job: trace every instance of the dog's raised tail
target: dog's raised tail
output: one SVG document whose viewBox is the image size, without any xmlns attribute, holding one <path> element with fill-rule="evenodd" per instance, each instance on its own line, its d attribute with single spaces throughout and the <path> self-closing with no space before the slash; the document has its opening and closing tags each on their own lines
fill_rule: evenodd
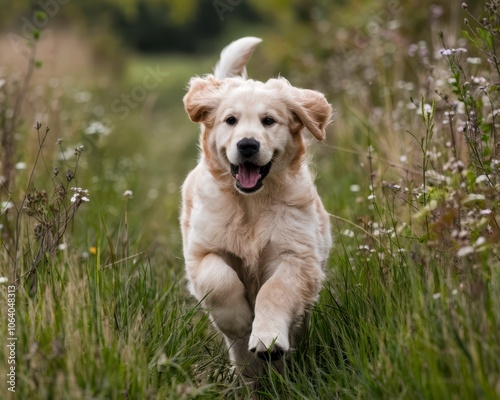
<svg viewBox="0 0 500 400">
<path fill-rule="evenodd" d="M 247 77 L 246 65 L 250 58 L 255 48 L 263 40 L 256 37 L 244 37 L 233 42 L 223 49 L 220 56 L 220 59 L 214 70 L 214 76 L 218 79 L 222 79 L 234 76 L 240 76 Z"/>
</svg>

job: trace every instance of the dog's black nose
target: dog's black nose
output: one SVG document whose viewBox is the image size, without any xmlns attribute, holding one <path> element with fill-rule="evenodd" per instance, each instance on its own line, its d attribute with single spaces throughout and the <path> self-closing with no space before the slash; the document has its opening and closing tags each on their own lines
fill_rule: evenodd
<svg viewBox="0 0 500 400">
<path fill-rule="evenodd" d="M 238 150 L 242 156 L 248 158 L 254 155 L 258 152 L 260 148 L 260 144 L 256 139 L 250 138 L 244 138 L 237 143 L 237 146 Z"/>
</svg>

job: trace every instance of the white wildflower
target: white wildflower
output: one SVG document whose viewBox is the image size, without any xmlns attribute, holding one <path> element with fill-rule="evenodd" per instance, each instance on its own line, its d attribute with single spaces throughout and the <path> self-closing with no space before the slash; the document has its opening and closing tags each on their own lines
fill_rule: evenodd
<svg viewBox="0 0 500 400">
<path fill-rule="evenodd" d="M 487 80 L 483 77 L 478 77 L 472 76 L 471 79 L 475 84 L 482 85 L 486 86 L 488 84 Z"/>
<path fill-rule="evenodd" d="M 88 196 L 89 196 L 89 192 L 87 189 L 83 189 L 79 187 L 72 187 L 71 190 L 75 192 L 71 198 L 70 200 L 72 204 L 73 203 L 79 204 L 82 202 L 89 202 L 90 200 Z"/>
<path fill-rule="evenodd" d="M 98 121 L 92 121 L 89 126 L 85 129 L 85 132 L 90 135 L 94 134 L 98 134 L 107 135 L 111 132 L 111 129 L 105 126 L 102 122 Z"/>
<path fill-rule="evenodd" d="M 444 81 L 442 79 L 438 79 L 435 81 L 435 85 L 438 87 L 440 87 L 444 85 Z"/>
<path fill-rule="evenodd" d="M 0 277 L 0 284 L 6 283 L 8 282 L 8 278 L 4 277 Z"/>
<path fill-rule="evenodd" d="M 431 114 L 433 109 L 431 104 L 425 103 L 424 103 L 423 107 L 423 111 L 425 116 L 429 114 Z M 420 115 L 422 115 L 422 107 L 419 107 L 417 110 L 417 114 Z"/>
<path fill-rule="evenodd" d="M 436 300 L 441 298 L 441 293 L 437 292 L 439 293 L 434 293 L 433 295 L 433 299 L 437 299 Z"/>
<path fill-rule="evenodd" d="M 465 60 L 470 64 L 472 64 L 476 65 L 481 64 L 482 61 L 481 58 L 477 57 L 469 57 Z"/>
<path fill-rule="evenodd" d="M 450 184 L 451 180 L 452 179 L 448 177 L 442 174 L 441 174 L 434 170 L 428 170 L 424 172 L 426 177 L 430 182 L 437 184 L 443 183 L 446 184 Z"/>
<path fill-rule="evenodd" d="M 480 175 L 476 178 L 475 183 L 478 184 L 476 183 L 487 182 L 489 180 L 487 175 L 483 175 L 485 174 L 481 175 Z"/>
<path fill-rule="evenodd" d="M 25 162 L 19 162 L 15 164 L 15 168 L 18 170 L 22 170 L 26 169 L 27 165 Z"/>
<path fill-rule="evenodd" d="M 483 209 L 485 210 L 480 210 L 480 215 L 488 215 L 492 213 L 491 209 Z"/>
<path fill-rule="evenodd" d="M 345 236 L 352 238 L 355 236 L 354 232 L 352 230 L 346 229 L 345 229 L 342 234 Z"/>
<path fill-rule="evenodd" d="M 466 246 L 464 247 L 459 249 L 457 253 L 457 256 L 460 257 L 464 257 L 475 252 L 474 248 L 471 246 Z"/>
<path fill-rule="evenodd" d="M 406 155 L 402 155 L 401 157 L 400 155 L 400 161 L 404 163 L 408 162 L 407 161 L 407 157 Z"/>
<path fill-rule="evenodd" d="M 0 214 L 1 214 L 6 211 L 14 207 L 14 206 L 13 202 L 9 201 L 5 201 L 0 203 Z"/>
<path fill-rule="evenodd" d="M 382 184 L 383 186 L 395 191 L 399 191 L 401 190 L 401 186 L 400 185 L 391 183 L 387 183 L 383 182 Z"/>
<path fill-rule="evenodd" d="M 459 101 L 455 103 L 454 102 L 454 106 L 456 106 L 456 110 L 457 114 L 465 114 L 465 103 L 461 101 Z"/>
<path fill-rule="evenodd" d="M 457 289 L 453 289 L 451 293 L 452 293 L 453 297 L 454 296 L 458 294 L 458 290 Z"/>
<path fill-rule="evenodd" d="M 350 191 L 353 192 L 359 192 L 360 190 L 360 186 L 356 184 L 354 184 L 350 186 Z"/>
<path fill-rule="evenodd" d="M 482 236 L 478 237 L 475 243 L 475 246 L 478 247 L 486 243 L 486 239 Z"/>
<path fill-rule="evenodd" d="M 133 196 L 133 192 L 130 190 L 125 190 L 125 192 L 123 194 L 124 197 L 131 198 Z"/>
</svg>

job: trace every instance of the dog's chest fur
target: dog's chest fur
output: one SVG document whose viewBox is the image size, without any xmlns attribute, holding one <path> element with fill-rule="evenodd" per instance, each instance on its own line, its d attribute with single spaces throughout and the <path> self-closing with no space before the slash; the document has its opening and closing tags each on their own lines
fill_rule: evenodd
<svg viewBox="0 0 500 400">
<path fill-rule="evenodd" d="M 245 197 L 235 205 L 234 199 L 227 199 L 223 193 L 216 201 L 200 204 L 198 212 L 203 214 L 203 218 L 195 218 L 197 222 L 193 228 L 197 232 L 196 237 L 203 237 L 204 247 L 220 255 L 230 267 L 234 269 L 245 286 L 247 299 L 253 309 L 255 298 L 262 285 L 272 274 L 282 260 L 283 254 L 290 251 L 298 244 L 295 236 L 299 234 L 300 229 L 307 230 L 307 218 L 303 211 L 296 208 L 285 207 L 275 199 L 271 199 L 256 201 L 256 197 L 249 198 Z M 282 231 L 285 226 L 290 229 Z M 226 202 L 231 203 L 230 208 Z"/>
<path fill-rule="evenodd" d="M 236 207 L 234 200 L 227 198 L 230 194 L 223 194 L 213 201 L 198 204 L 199 208 L 193 211 L 203 217 L 194 219 L 197 225 L 193 227 L 202 238 L 206 247 L 218 253 L 230 253 L 242 260 L 243 264 L 250 268 L 254 268 L 258 266 L 266 250 L 278 250 L 276 245 L 281 241 L 276 230 L 287 216 L 283 213 L 283 208 L 276 205 L 269 201 L 260 202 L 253 199 L 239 201 Z"/>
</svg>

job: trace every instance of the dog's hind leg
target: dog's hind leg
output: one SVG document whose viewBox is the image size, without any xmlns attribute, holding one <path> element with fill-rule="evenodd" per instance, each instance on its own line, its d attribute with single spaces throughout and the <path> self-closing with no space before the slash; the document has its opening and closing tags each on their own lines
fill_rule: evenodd
<svg viewBox="0 0 500 400">
<path fill-rule="evenodd" d="M 231 339 L 224 335 L 225 340 L 229 351 L 229 356 L 232 364 L 245 381 L 251 381 L 262 373 L 263 369 L 262 360 L 258 358 L 252 353 L 248 351 L 248 337 L 235 340 Z"/>
</svg>

